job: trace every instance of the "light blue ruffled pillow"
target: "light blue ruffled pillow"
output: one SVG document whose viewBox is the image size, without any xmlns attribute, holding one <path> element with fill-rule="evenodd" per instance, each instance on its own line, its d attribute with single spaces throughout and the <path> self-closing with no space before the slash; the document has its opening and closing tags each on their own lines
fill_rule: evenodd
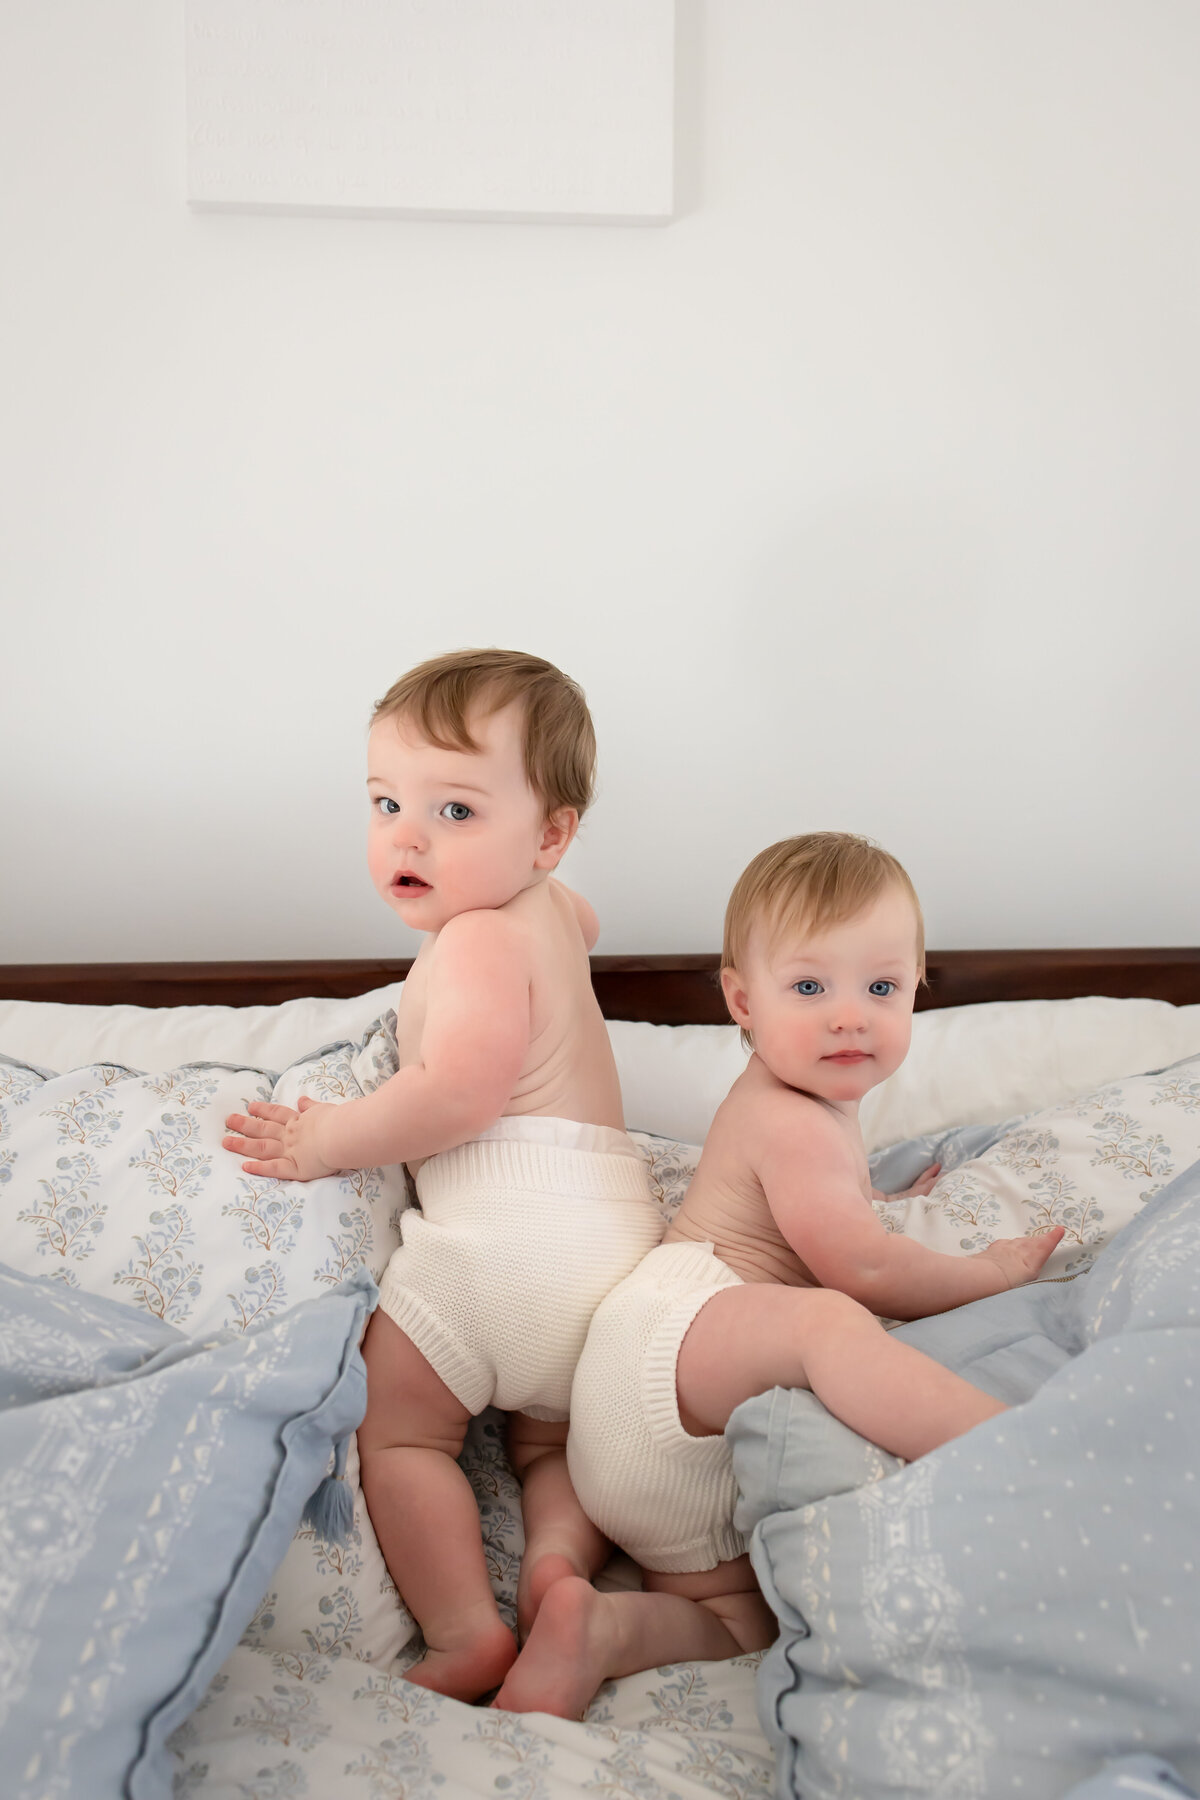
<svg viewBox="0 0 1200 1800">
<path fill-rule="evenodd" d="M 365 1373 L 357 1345 L 377 1290 L 361 1268 L 337 1289 L 250 1329 L 193 1340 L 147 1314 L 0 1266 L 0 1751 L 8 1800 L 128 1794 L 134 1800 L 164 1800 L 172 1784 L 163 1741 L 194 1709 L 246 1626 L 328 1466 L 334 1446 L 358 1425 L 365 1409 Z"/>
</svg>

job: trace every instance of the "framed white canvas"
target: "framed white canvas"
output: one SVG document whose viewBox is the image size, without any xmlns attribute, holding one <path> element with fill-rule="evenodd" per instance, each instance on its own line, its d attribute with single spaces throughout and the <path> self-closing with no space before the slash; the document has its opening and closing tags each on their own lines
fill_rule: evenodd
<svg viewBox="0 0 1200 1800">
<path fill-rule="evenodd" d="M 673 209 L 674 0 L 186 0 L 187 178 L 191 206 L 462 219 L 662 223 Z"/>
</svg>

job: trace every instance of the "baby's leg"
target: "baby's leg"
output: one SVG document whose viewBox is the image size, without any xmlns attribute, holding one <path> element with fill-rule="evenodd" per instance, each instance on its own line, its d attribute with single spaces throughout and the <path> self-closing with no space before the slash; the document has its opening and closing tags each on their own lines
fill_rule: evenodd
<svg viewBox="0 0 1200 1800">
<path fill-rule="evenodd" d="M 567 1421 L 536 1420 L 521 1412 L 509 1415 L 508 1448 L 514 1471 L 521 1482 L 525 1543 L 517 1593 L 518 1634 L 524 1642 L 549 1587 L 566 1577 L 577 1576 L 590 1580 L 604 1566 L 612 1546 L 584 1513 L 570 1480 L 566 1462 Z"/>
<path fill-rule="evenodd" d="M 701 1573 L 674 1575 L 645 1572 L 643 1593 L 599 1593 L 585 1580 L 574 1576 L 555 1583 L 545 1595 L 528 1640 L 495 1699 L 494 1706 L 517 1712 L 542 1711 L 568 1718 L 580 1718 L 605 1680 L 683 1660 L 718 1660 L 767 1646 L 777 1634 L 777 1625 L 758 1588 L 746 1555 Z"/>
<path fill-rule="evenodd" d="M 799 1288 L 767 1283 L 750 1283 L 719 1290 L 695 1317 L 681 1345 L 676 1374 L 681 1421 L 693 1436 L 722 1432 L 732 1410 L 743 1401 L 776 1386 L 809 1388 L 835 1416 L 866 1438 L 904 1459 L 916 1458 L 1006 1409 L 1004 1405 L 883 1329 L 871 1313 L 851 1298 L 832 1290 Z"/>
<path fill-rule="evenodd" d="M 391 1576 L 426 1638 L 427 1654 L 407 1672 L 408 1680 L 462 1700 L 474 1700 L 500 1682 L 516 1656 L 516 1642 L 499 1615 L 484 1559 L 477 1506 L 471 1486 L 457 1462 L 470 1415 L 408 1338 L 385 1313 L 374 1312 L 362 1346 L 368 1377 L 367 1413 L 358 1435 L 364 1493 L 370 1516 Z"/>
</svg>

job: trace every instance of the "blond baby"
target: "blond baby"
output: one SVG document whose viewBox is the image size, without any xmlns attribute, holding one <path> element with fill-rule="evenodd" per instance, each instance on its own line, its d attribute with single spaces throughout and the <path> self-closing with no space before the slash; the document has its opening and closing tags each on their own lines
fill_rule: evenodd
<svg viewBox="0 0 1200 1800">
<path fill-rule="evenodd" d="M 496 1705 L 578 1716 L 604 1679 L 684 1659 L 717 1659 L 764 1646 L 776 1633 L 732 1519 L 736 1494 L 723 1428 L 736 1405 L 777 1385 L 810 1388 L 831 1412 L 861 1434 L 903 1458 L 915 1458 L 1003 1410 L 1000 1403 L 885 1331 L 875 1315 L 905 1319 L 938 1312 L 1033 1278 L 1062 1232 L 997 1243 L 975 1256 L 945 1256 L 885 1230 L 876 1215 L 858 1112 L 863 1096 L 900 1066 L 909 1046 L 914 995 L 923 970 L 923 925 L 912 883 L 894 858 L 860 838 L 825 833 L 785 840 L 755 858 L 736 885 L 727 910 L 722 979 L 727 1005 L 754 1053 L 715 1117 L 694 1179 L 663 1242 L 597 1309 L 573 1383 L 568 1461 L 577 1494 L 595 1523 L 642 1566 L 644 1592 L 602 1594 L 573 1577 L 552 1587 Z M 925 1194 L 937 1174 L 936 1164 L 909 1191 Z"/>
</svg>

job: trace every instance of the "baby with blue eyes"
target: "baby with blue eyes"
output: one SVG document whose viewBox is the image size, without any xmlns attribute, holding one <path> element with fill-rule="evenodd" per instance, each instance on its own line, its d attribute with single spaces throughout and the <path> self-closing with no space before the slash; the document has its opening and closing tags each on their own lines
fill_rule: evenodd
<svg viewBox="0 0 1200 1800">
<path fill-rule="evenodd" d="M 727 908 L 721 978 L 728 1008 L 752 1054 L 714 1119 L 694 1178 L 664 1239 L 597 1307 L 572 1383 L 567 1461 L 575 1493 L 597 1527 L 642 1566 L 642 1592 L 603 1593 L 570 1576 L 550 1587 L 495 1705 L 579 1717 L 605 1679 L 686 1659 L 719 1659 L 761 1648 L 775 1637 L 775 1621 L 759 1592 L 733 1516 L 737 1494 L 723 1428 L 737 1404 L 776 1386 L 807 1388 L 854 1431 L 904 1459 L 916 1458 L 1004 1409 L 999 1402 L 888 1333 L 878 1321 L 933 1314 L 1034 1279 L 1061 1238 L 1062 1228 L 998 1243 L 973 1256 L 942 1255 L 885 1228 L 876 1213 L 858 1111 L 863 1096 L 897 1070 L 909 1048 L 914 999 L 924 962 L 922 915 L 910 878 L 896 860 L 866 839 L 822 832 L 783 841 L 756 856 L 736 885 Z M 924 1196 L 939 1174 L 935 1163 L 908 1192 Z"/>
<path fill-rule="evenodd" d="M 517 1657 L 518 1643 L 496 1608 L 473 1490 L 457 1460 L 470 1419 L 492 1404 L 509 1413 L 509 1454 L 521 1482 L 526 1541 L 517 1596 L 518 1626 L 527 1629 L 546 1590 L 564 1574 L 585 1578 L 603 1565 L 610 1547 L 580 1509 L 566 1474 L 565 1445 L 571 1380 L 594 1307 L 660 1239 L 663 1227 L 643 1159 L 626 1132 L 612 1046 L 590 981 L 589 953 L 599 931 L 593 908 L 554 876 L 592 797 L 596 748 L 592 724 L 581 689 L 550 662 L 521 652 L 485 649 L 447 653 L 406 672 L 376 705 L 368 740 L 368 868 L 381 899 L 422 941 L 395 1008 L 398 1071 L 368 1095 L 338 1104 L 256 1102 L 228 1119 L 225 1143 L 251 1175 L 305 1181 L 343 1169 L 405 1163 L 416 1187 L 366 1335 L 367 1409 L 357 1436 L 366 1504 L 391 1575 L 425 1637 L 425 1656 L 407 1671 L 408 1680 L 467 1702 L 496 1687 Z"/>
</svg>

